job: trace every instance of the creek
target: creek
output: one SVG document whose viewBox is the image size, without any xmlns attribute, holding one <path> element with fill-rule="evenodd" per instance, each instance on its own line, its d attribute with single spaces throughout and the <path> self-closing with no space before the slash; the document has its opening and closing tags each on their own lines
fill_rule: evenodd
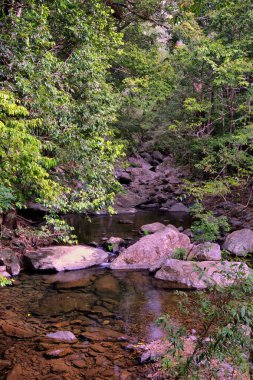
<svg viewBox="0 0 253 380">
<path fill-rule="evenodd" d="M 1 369 L 1 361 L 13 361 L 22 365 L 23 374 L 13 379 L 23 380 L 64 379 L 68 380 L 83 379 L 95 380 L 112 379 L 143 379 L 152 378 L 152 374 L 155 370 L 151 364 L 140 365 L 139 360 L 140 354 L 136 348 L 142 343 L 151 342 L 164 334 L 156 325 L 157 318 L 167 312 L 175 322 L 182 322 L 182 317 L 178 309 L 179 295 L 171 290 L 161 289 L 155 279 L 144 271 L 111 271 L 106 268 L 100 267 L 69 272 L 60 272 L 56 274 L 22 273 L 16 281 L 16 286 L 1 289 L 1 305 L 0 318 L 6 321 L 12 326 L 25 326 L 35 332 L 35 336 L 30 339 L 15 336 L 15 332 L 8 335 L 0 333 L 0 379 L 4 380 L 9 370 L 8 366 Z M 133 215 L 93 216 L 90 223 L 82 216 L 69 217 L 81 242 L 101 241 L 102 237 L 118 236 L 136 239 L 141 225 L 157 221 L 186 226 L 189 221 L 156 210 L 139 212 Z M 44 335 L 61 330 L 71 331 L 77 337 L 77 341 L 73 344 L 47 342 Z M 65 350 L 62 354 L 53 356 L 52 352 L 59 348 Z M 119 222 L 129 220 L 131 224 Z"/>
</svg>

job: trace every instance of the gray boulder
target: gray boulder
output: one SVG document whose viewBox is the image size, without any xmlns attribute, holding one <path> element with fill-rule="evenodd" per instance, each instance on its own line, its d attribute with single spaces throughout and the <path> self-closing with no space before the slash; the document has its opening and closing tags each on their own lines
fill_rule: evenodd
<svg viewBox="0 0 253 380">
<path fill-rule="evenodd" d="M 84 269 L 92 266 L 101 264 L 106 261 L 108 257 L 108 253 L 100 249 L 84 245 L 75 245 L 73 246 L 52 246 L 40 249 L 36 251 L 28 252 L 24 255 L 26 263 L 31 267 L 36 270 L 52 270 L 58 272 L 67 270 L 71 270 Z"/>
<path fill-rule="evenodd" d="M 160 270 L 156 272 L 155 277 L 157 279 L 164 280 L 170 283 L 171 287 L 181 289 L 205 289 L 215 285 L 222 286 L 228 286 L 233 284 L 237 281 L 241 281 L 247 278 L 252 270 L 244 263 L 222 261 L 224 262 L 210 261 L 197 262 L 191 261 L 185 261 L 172 259 L 168 259 L 164 264 Z"/>
<path fill-rule="evenodd" d="M 222 248 L 238 256 L 245 256 L 249 253 L 253 253 L 253 231 L 249 229 L 242 229 L 233 232 L 227 236 L 225 241 Z"/>
<path fill-rule="evenodd" d="M 178 248 L 183 248 L 190 251 L 191 246 L 190 239 L 185 235 L 181 233 L 173 226 L 169 225 L 161 230 L 149 235 L 143 237 L 137 242 L 126 249 L 111 263 L 110 268 L 113 269 L 154 269 L 160 267 L 162 263 L 169 257 L 173 257 L 174 251 Z"/>
</svg>

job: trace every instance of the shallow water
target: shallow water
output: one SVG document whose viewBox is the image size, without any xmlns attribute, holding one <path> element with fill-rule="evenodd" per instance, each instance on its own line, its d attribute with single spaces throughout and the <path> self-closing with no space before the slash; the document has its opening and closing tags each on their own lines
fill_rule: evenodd
<svg viewBox="0 0 253 380">
<path fill-rule="evenodd" d="M 172 320 L 179 321 L 181 317 L 177 310 L 177 306 L 180 296 L 170 291 L 158 288 L 155 280 L 145 271 L 111 271 L 107 269 L 97 268 L 91 269 L 47 275 L 33 274 L 35 275 L 22 274 L 19 278 L 19 285 L 1 290 L 1 309 L 0 318 L 6 319 L 11 323 L 24 323 L 36 331 L 36 335 L 40 338 L 51 332 L 62 330 L 72 331 L 79 340 L 76 348 L 72 346 L 72 353 L 64 358 L 64 362 L 68 364 L 73 379 L 146 379 L 148 374 L 152 373 L 152 368 L 148 365 L 139 365 L 139 354 L 131 349 L 131 345 L 135 346 L 141 342 L 149 342 L 162 336 L 163 332 L 156 326 L 156 319 L 164 313 L 169 313 Z M 52 360 L 45 357 L 47 350 L 41 347 L 37 340 L 20 340 L 13 337 L 7 337 L 0 333 L 0 352 L 1 358 L 15 358 L 16 362 L 24 363 L 31 379 L 46 379 L 51 372 L 50 365 Z M 79 360 L 84 360 L 85 364 L 84 368 L 76 368 L 74 363 Z M 44 367 L 44 375 L 38 373 L 39 367 Z M 37 369 L 33 365 L 35 360 L 38 364 Z M 103 372 L 105 363 L 107 372 Z M 11 347 L 15 347 L 15 351 L 11 351 Z M 59 379 L 66 378 L 59 375 Z M 6 379 L 2 374 L 1 379 Z M 55 359 L 61 362 L 63 359 Z"/>
<path fill-rule="evenodd" d="M 111 379 L 134 380 L 152 378 L 156 368 L 149 364 L 141 365 L 139 360 L 141 352 L 137 350 L 138 344 L 152 341 L 163 336 L 164 332 L 157 327 L 156 322 L 157 318 L 165 313 L 170 315 L 171 321 L 188 323 L 180 313 L 178 306 L 181 296 L 172 291 L 161 288 L 161 282 L 152 278 L 146 271 L 113 271 L 102 267 L 54 274 L 21 274 L 16 282 L 17 286 L 1 289 L 0 323 L 8 323 L 12 326 L 35 331 L 35 337 L 31 339 L 23 339 L 10 335 L 6 335 L 0 328 L 0 380 L 5 379 L 11 368 L 1 366 L 1 360 L 9 361 L 12 368 L 14 363 L 21 364 L 23 373 L 14 379 L 21 380 L 77 380 L 81 379 L 98 380 Z M 68 219 L 75 228 L 80 242 L 84 243 L 95 241 L 100 245 L 104 237 L 117 236 L 134 240 L 139 236 L 139 228 L 144 224 L 155 222 L 171 223 L 177 226 L 189 226 L 189 219 L 184 215 L 173 215 L 155 209 L 132 214 L 109 216 L 94 216 L 89 223 L 86 217 L 69 215 Z M 45 342 L 45 334 L 61 330 L 72 331 L 78 339 L 77 343 L 70 345 Z M 64 346 L 69 352 L 63 357 L 51 357 L 48 352 Z"/>
</svg>

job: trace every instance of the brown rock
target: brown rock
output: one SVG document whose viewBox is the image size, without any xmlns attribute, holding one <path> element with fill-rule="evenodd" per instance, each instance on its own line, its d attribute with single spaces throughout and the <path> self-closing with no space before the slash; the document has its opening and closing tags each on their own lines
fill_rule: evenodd
<svg viewBox="0 0 253 380">
<path fill-rule="evenodd" d="M 76 360 L 72 362 L 75 367 L 80 368 L 86 368 L 87 366 L 87 364 L 85 360 Z"/>
<path fill-rule="evenodd" d="M 69 368 L 62 359 L 58 359 L 56 360 L 51 362 L 51 371 L 54 373 L 61 374 L 59 373 L 64 373 L 68 372 Z"/>
<path fill-rule="evenodd" d="M 22 378 L 23 373 L 22 368 L 20 364 L 16 364 L 10 373 L 8 374 L 7 379 L 8 380 L 21 380 Z"/>
<path fill-rule="evenodd" d="M 66 347 L 68 348 L 62 347 L 64 348 L 59 348 L 48 351 L 45 354 L 46 357 L 53 358 L 59 358 L 64 357 L 70 354 L 72 354 L 73 351 L 70 348 Z"/>
<path fill-rule="evenodd" d="M 6 322 L 2 324 L 1 327 L 5 335 L 12 337 L 23 339 L 27 339 L 32 338 L 36 336 L 36 333 L 29 328 L 29 327 L 24 324 L 14 324 L 11 322 Z"/>
<path fill-rule="evenodd" d="M 95 287 L 96 291 L 99 295 L 118 295 L 120 291 L 119 284 L 118 280 L 114 277 L 111 275 L 109 274 L 99 278 L 95 283 Z"/>
</svg>

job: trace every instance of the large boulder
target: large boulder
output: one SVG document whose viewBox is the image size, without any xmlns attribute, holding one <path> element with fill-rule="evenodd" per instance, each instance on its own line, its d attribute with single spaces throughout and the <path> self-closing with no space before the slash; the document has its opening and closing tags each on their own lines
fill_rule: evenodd
<svg viewBox="0 0 253 380">
<path fill-rule="evenodd" d="M 221 253 L 220 245 L 216 243 L 205 242 L 205 243 L 194 246 L 189 258 L 189 259 L 193 258 L 197 260 L 198 261 L 221 261 L 222 258 Z"/>
<path fill-rule="evenodd" d="M 163 229 L 154 233 L 154 234 L 145 236 L 122 252 L 110 265 L 111 269 L 155 269 L 161 266 L 163 261 L 164 261 L 168 258 L 173 256 L 174 252 L 177 248 L 183 248 L 190 251 L 191 247 L 190 239 L 185 235 L 181 233 L 173 226 L 168 226 Z"/>
<path fill-rule="evenodd" d="M 101 264 L 106 261 L 108 257 L 108 253 L 100 249 L 84 245 L 77 245 L 73 246 L 52 246 L 44 248 L 39 249 L 39 250 L 26 253 L 25 256 L 26 263 L 33 269 L 38 270 L 52 270 L 58 272 L 68 270 L 74 270 L 87 268 L 92 266 Z"/>
<path fill-rule="evenodd" d="M 169 282 L 171 287 L 181 289 L 205 289 L 214 285 L 223 286 L 228 286 L 234 284 L 236 280 L 241 281 L 249 276 L 251 270 L 245 263 L 222 261 L 224 262 L 210 261 L 197 262 L 191 261 L 185 261 L 173 259 L 168 259 L 164 264 L 160 270 L 155 273 L 155 278 Z"/>
<path fill-rule="evenodd" d="M 159 222 L 155 222 L 155 223 L 148 224 L 141 226 L 140 230 L 141 230 L 142 233 L 146 233 L 151 234 L 156 232 L 164 228 L 165 226 L 165 225 Z"/>
<path fill-rule="evenodd" d="M 245 256 L 249 253 L 253 253 L 253 231 L 249 229 L 242 229 L 233 232 L 227 236 L 223 246 L 223 250 L 224 249 L 238 256 Z"/>
</svg>

